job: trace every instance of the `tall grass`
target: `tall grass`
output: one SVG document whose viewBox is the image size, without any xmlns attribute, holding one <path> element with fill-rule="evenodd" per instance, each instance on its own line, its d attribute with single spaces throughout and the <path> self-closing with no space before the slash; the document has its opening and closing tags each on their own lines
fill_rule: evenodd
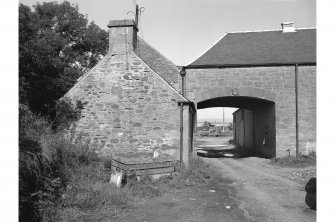
<svg viewBox="0 0 335 222">
<path fill-rule="evenodd" d="M 134 206 L 135 198 L 154 198 L 177 189 L 182 189 L 186 187 L 206 183 L 210 176 L 209 166 L 199 159 L 195 160 L 188 169 L 181 166 L 173 176 L 164 176 L 155 181 L 148 175 L 141 176 L 141 180 L 129 180 L 125 186 L 118 188 L 109 183 L 110 173 L 104 165 L 104 161 L 98 158 L 95 152 L 95 147 L 79 135 L 70 140 L 65 138 L 62 131 L 55 131 L 55 127 L 47 120 L 30 112 L 28 107 L 20 106 L 19 139 L 19 220 L 32 222 L 37 221 L 98 221 L 115 218 L 124 209 Z"/>
<path fill-rule="evenodd" d="M 41 221 L 47 218 L 56 218 L 54 209 L 56 208 L 62 193 L 67 184 L 72 180 L 73 174 L 73 170 L 83 163 L 87 164 L 93 157 L 89 144 L 80 142 L 73 143 L 64 138 L 62 132 L 53 130 L 51 122 L 40 116 L 33 114 L 27 106 L 19 105 L 19 217 L 20 221 Z"/>
</svg>

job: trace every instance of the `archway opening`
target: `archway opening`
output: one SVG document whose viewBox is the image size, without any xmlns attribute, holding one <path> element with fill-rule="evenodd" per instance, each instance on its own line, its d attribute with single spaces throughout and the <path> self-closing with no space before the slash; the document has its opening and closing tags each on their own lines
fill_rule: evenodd
<svg viewBox="0 0 335 222">
<path fill-rule="evenodd" d="M 232 126 L 229 122 L 223 121 L 222 124 L 223 132 L 221 133 L 212 129 L 217 129 L 218 123 L 210 123 L 216 127 L 207 127 L 209 130 L 200 127 L 204 122 L 197 118 L 197 128 L 195 131 L 196 146 L 198 150 L 198 155 L 218 157 L 245 157 L 254 156 L 266 158 L 271 158 L 276 156 L 276 137 L 275 114 L 275 103 L 267 100 L 253 97 L 235 96 L 228 96 L 226 97 L 219 97 L 206 100 L 197 103 L 197 107 L 198 111 L 203 109 L 216 107 L 231 108 L 235 108 L 232 119 Z M 222 140 L 216 138 L 222 136 Z"/>
</svg>

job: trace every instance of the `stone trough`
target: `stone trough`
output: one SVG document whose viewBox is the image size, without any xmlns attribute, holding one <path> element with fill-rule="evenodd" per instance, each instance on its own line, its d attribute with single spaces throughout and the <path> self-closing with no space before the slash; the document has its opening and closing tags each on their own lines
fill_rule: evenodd
<svg viewBox="0 0 335 222">
<path fill-rule="evenodd" d="M 135 174 L 138 180 L 142 175 L 148 175 L 155 179 L 159 178 L 161 176 L 171 174 L 176 171 L 176 167 L 181 162 L 172 158 L 168 156 L 164 156 L 162 155 L 156 158 L 153 158 L 152 155 L 145 153 L 140 154 L 138 153 L 122 153 L 124 154 L 115 155 L 111 161 L 111 183 L 115 183 L 117 186 L 121 186 L 120 181 L 126 177 L 131 174 Z"/>
</svg>

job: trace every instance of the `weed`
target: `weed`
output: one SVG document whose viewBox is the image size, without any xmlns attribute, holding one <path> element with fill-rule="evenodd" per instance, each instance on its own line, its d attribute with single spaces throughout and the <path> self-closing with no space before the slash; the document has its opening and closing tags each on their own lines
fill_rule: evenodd
<svg viewBox="0 0 335 222">
<path fill-rule="evenodd" d="M 207 183 L 208 179 L 212 178 L 211 177 L 211 173 L 208 164 L 205 164 L 205 162 L 199 158 L 196 158 L 190 165 L 188 169 L 183 166 L 179 168 L 175 176 L 172 180 L 171 182 L 171 186 L 177 188 L 185 188 L 183 187 L 198 185 Z"/>
<path fill-rule="evenodd" d="M 315 151 L 313 152 L 311 152 L 307 155 L 301 155 L 297 158 L 293 156 L 286 156 L 282 158 L 278 158 L 271 160 L 271 163 L 274 164 L 281 166 L 288 167 L 303 167 L 316 165 L 316 155 Z"/>
</svg>

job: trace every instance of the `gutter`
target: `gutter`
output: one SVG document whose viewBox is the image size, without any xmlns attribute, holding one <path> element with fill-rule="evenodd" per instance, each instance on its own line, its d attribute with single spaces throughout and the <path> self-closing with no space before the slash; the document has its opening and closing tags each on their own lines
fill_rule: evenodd
<svg viewBox="0 0 335 222">
<path fill-rule="evenodd" d="M 200 65 L 192 65 L 184 66 L 183 69 L 201 69 L 220 68 L 238 68 L 259 67 L 284 66 L 293 66 L 297 65 L 304 66 L 315 66 L 318 64 L 315 62 L 303 62 L 301 63 L 267 63 L 249 64 L 218 64 Z"/>
</svg>

